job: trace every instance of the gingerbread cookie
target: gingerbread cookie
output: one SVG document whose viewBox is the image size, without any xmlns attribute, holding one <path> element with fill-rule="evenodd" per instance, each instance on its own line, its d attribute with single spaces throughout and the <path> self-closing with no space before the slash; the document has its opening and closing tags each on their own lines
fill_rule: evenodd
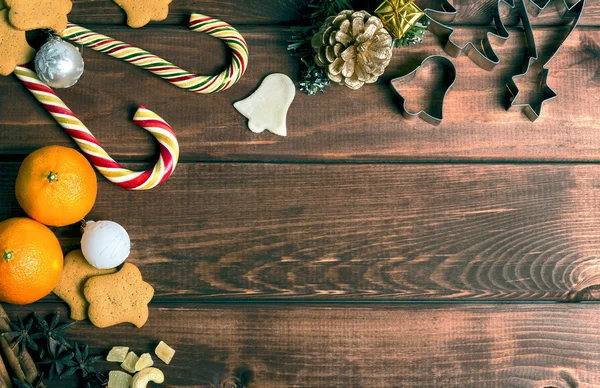
<svg viewBox="0 0 600 388">
<path fill-rule="evenodd" d="M 90 321 L 100 329 L 122 323 L 131 323 L 138 327 L 142 327 L 147 321 L 149 313 L 148 305 L 154 294 L 154 290 L 151 285 L 143 281 L 140 271 L 136 266 L 127 262 L 118 273 L 93 277 L 87 281 L 84 287 L 84 296 L 90 304 L 88 314 Z"/>
<path fill-rule="evenodd" d="M 173 0 L 112 0 L 127 13 L 127 24 L 133 28 L 139 28 L 145 26 L 151 21 L 161 21 L 166 19 L 169 12 L 169 5 Z"/>
<path fill-rule="evenodd" d="M 17 29 L 10 25 L 8 18 L 8 10 L 0 10 L 0 74 L 6 76 L 14 72 L 16 66 L 30 62 L 35 57 L 35 50 L 28 45 L 25 32 Z"/>
<path fill-rule="evenodd" d="M 88 263 L 81 250 L 75 250 L 66 255 L 62 275 L 56 287 L 53 292 L 70 306 L 71 313 L 70 317 L 74 320 L 82 320 L 87 319 L 89 305 L 82 291 L 87 280 L 94 276 L 105 275 L 115 273 L 116 269 L 103 270 L 95 268 Z"/>
<path fill-rule="evenodd" d="M 39 29 L 51 29 L 58 33 L 66 29 L 68 21 L 67 16 L 70 12 L 72 8 L 72 4 L 71 0 L 4 0 L 6 4 L 10 9 L 9 16 L 10 23 L 19 30 L 28 31 Z"/>
</svg>

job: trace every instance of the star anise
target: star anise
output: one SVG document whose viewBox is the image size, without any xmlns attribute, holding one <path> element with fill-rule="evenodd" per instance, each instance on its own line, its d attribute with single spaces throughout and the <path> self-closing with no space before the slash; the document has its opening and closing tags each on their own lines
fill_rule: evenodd
<svg viewBox="0 0 600 388">
<path fill-rule="evenodd" d="M 19 317 L 16 322 L 9 321 L 11 331 L 2 334 L 2 336 L 12 341 L 11 345 L 14 349 L 21 344 L 20 355 L 27 349 L 38 351 L 39 347 L 34 340 L 41 338 L 43 334 L 39 333 L 32 334 L 33 318 L 29 318 L 26 323 Z"/>
<path fill-rule="evenodd" d="M 108 380 L 104 374 L 97 372 L 93 373 L 91 373 L 85 378 L 84 379 L 84 387 L 87 388 L 99 388 L 104 387 L 108 384 Z"/>
<path fill-rule="evenodd" d="M 78 371 L 80 371 L 84 379 L 88 377 L 91 374 L 97 373 L 93 366 L 93 364 L 104 357 L 100 355 L 98 356 L 89 356 L 89 345 L 81 346 L 76 343 L 74 347 L 74 366 L 70 368 L 65 372 L 65 376 L 71 375 Z"/>
<path fill-rule="evenodd" d="M 48 378 L 51 380 L 57 377 L 62 377 L 66 375 L 69 369 L 74 367 L 77 365 L 74 359 L 73 361 L 74 353 L 52 337 L 48 337 L 48 352 L 45 358 L 39 363 L 43 365 L 48 365 Z"/>
<path fill-rule="evenodd" d="M 43 383 L 43 378 L 44 377 L 40 376 L 32 383 L 28 381 L 24 381 L 24 382 L 18 379 L 14 378 L 12 378 L 13 386 L 16 388 L 43 388 L 45 387 Z"/>
<path fill-rule="evenodd" d="M 56 312 L 51 318 L 50 322 L 35 313 L 34 312 L 34 316 L 36 323 L 37 327 L 42 334 L 42 338 L 46 339 L 48 342 L 48 348 L 50 348 L 50 338 L 56 341 L 65 347 L 70 348 L 69 343 L 62 337 L 62 333 L 71 328 L 76 322 L 76 321 L 68 323 L 60 323 L 60 313 Z M 40 349 L 40 358 L 44 358 L 44 349 Z"/>
</svg>

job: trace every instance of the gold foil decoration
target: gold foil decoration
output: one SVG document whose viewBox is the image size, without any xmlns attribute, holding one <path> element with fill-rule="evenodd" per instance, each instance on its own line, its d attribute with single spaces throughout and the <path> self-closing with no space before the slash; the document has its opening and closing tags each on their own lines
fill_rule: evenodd
<svg viewBox="0 0 600 388">
<path fill-rule="evenodd" d="M 394 38 L 399 39 L 403 37 L 425 14 L 414 2 L 414 0 L 386 0 L 376 9 L 375 13 L 382 21 L 386 28 Z"/>
</svg>

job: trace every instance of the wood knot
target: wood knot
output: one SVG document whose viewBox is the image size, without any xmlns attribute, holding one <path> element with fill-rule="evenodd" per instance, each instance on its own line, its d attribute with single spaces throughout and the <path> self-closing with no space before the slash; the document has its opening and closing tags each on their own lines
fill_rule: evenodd
<svg viewBox="0 0 600 388">
<path fill-rule="evenodd" d="M 579 290 L 576 289 L 572 290 L 567 296 L 567 300 L 577 302 L 584 301 L 595 301 L 600 300 L 600 285 L 592 285 Z"/>
</svg>

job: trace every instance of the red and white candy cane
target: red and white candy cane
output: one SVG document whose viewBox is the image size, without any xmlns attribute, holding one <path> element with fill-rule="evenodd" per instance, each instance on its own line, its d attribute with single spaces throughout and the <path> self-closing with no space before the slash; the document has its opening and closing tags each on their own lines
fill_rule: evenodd
<svg viewBox="0 0 600 388">
<path fill-rule="evenodd" d="M 110 181 L 124 188 L 131 190 L 149 190 L 165 182 L 172 174 L 178 162 L 179 156 L 179 145 L 175 134 L 172 129 L 161 117 L 141 105 L 133 118 L 134 123 L 151 133 L 158 141 L 160 145 L 160 157 L 154 168 L 140 172 L 132 171 L 121 166 L 101 147 L 97 139 L 55 93 L 39 79 L 36 73 L 27 67 L 18 66 L 15 71 L 16 75 L 27 88 L 72 138 L 98 171 Z"/>
<path fill-rule="evenodd" d="M 204 94 L 216 93 L 227 89 L 236 84 L 246 71 L 249 57 L 247 44 L 243 37 L 234 27 L 220 20 L 201 14 L 192 14 L 189 23 L 189 27 L 192 31 L 204 33 L 222 40 L 232 51 L 232 61 L 226 70 L 217 75 L 203 76 L 188 72 L 161 58 L 144 50 L 95 32 L 72 23 L 59 35 L 63 38 L 145 69 L 178 87 L 195 93 Z"/>
<path fill-rule="evenodd" d="M 35 72 L 20 65 L 15 71 L 16 75 L 73 139 L 94 165 L 108 180 L 122 187 L 132 190 L 146 190 L 151 189 L 165 182 L 172 174 L 178 162 L 179 156 L 179 146 L 172 128 L 158 115 L 142 106 L 137 110 L 133 122 L 148 131 L 160 142 L 160 157 L 154 168 L 146 171 L 136 172 L 124 168 L 108 155 L 91 132 L 87 128 L 52 90 L 40 81 Z M 61 37 L 143 68 L 183 89 L 202 94 L 216 93 L 227 89 L 239 81 L 247 69 L 248 59 L 248 48 L 246 42 L 240 33 L 230 25 L 220 20 L 199 14 L 192 14 L 188 27 L 193 31 L 205 33 L 223 40 L 232 52 L 232 61 L 229 67 L 220 74 L 209 76 L 200 76 L 186 71 L 161 58 L 146 51 L 71 23 L 60 35 Z"/>
</svg>

